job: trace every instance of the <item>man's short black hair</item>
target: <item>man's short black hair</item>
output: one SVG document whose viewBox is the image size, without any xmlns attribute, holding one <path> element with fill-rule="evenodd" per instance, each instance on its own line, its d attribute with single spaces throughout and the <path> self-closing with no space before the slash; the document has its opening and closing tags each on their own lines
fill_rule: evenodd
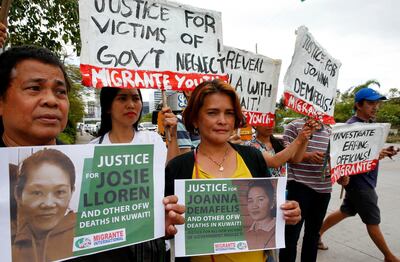
<svg viewBox="0 0 400 262">
<path fill-rule="evenodd" d="M 21 46 L 10 48 L 0 55 L 0 98 L 4 98 L 6 92 L 10 85 L 12 71 L 17 65 L 23 61 L 28 60 L 35 60 L 47 64 L 55 66 L 60 68 L 63 73 L 66 83 L 67 91 L 70 92 L 71 85 L 66 73 L 65 69 L 62 63 L 56 55 L 46 48 L 26 45 L 25 46 Z"/>
</svg>

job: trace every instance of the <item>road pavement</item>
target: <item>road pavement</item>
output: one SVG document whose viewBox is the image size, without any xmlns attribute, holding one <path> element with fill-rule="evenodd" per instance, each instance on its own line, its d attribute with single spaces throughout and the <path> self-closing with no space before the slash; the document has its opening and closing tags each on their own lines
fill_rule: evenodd
<svg viewBox="0 0 400 262">
<path fill-rule="evenodd" d="M 86 144 L 93 139 L 94 139 L 94 137 L 88 133 L 84 131 L 83 131 L 81 136 L 78 130 L 77 135 L 76 145 L 77 144 Z"/>
<path fill-rule="evenodd" d="M 330 247 L 325 251 L 319 250 L 317 261 L 322 262 L 340 261 L 341 262 L 368 262 L 383 261 L 383 255 L 375 245 L 368 235 L 366 228 L 358 215 L 355 217 L 351 217 L 344 220 L 326 232 L 323 237 L 324 243 Z M 378 202 L 381 212 L 381 229 L 387 243 L 394 254 L 400 257 L 400 160 L 400 155 L 396 155 L 392 160 L 387 158 L 380 161 L 377 191 L 379 198 Z M 328 213 L 336 210 L 340 207 L 341 201 L 339 198 L 341 186 L 335 185 L 330 203 L 328 209 Z M 298 252 L 298 257 L 297 261 L 300 261 L 300 252 Z M 400 147 L 400 143 L 394 146 Z"/>
</svg>

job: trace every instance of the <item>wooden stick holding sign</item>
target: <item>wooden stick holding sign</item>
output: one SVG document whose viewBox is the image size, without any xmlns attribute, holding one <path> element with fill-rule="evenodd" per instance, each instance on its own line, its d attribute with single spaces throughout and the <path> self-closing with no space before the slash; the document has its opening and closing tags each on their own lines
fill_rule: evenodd
<svg viewBox="0 0 400 262">
<path fill-rule="evenodd" d="M 5 25 L 7 25 L 7 19 L 10 7 L 11 7 L 12 0 L 2 0 L 2 2 L 0 12 L 0 22 L 1 22 Z"/>
<path fill-rule="evenodd" d="M 168 106 L 167 102 L 167 98 L 166 91 L 164 90 L 162 90 L 162 98 L 163 108 Z M 168 142 L 171 142 L 171 137 L 169 128 L 165 128 L 165 132 L 166 138 Z"/>
<path fill-rule="evenodd" d="M 175 241 L 173 237 L 170 241 L 170 262 L 175 262 Z"/>
<path fill-rule="evenodd" d="M 342 186 L 341 189 L 340 195 L 340 199 L 344 198 L 343 197 L 344 190 L 344 186 Z"/>
</svg>

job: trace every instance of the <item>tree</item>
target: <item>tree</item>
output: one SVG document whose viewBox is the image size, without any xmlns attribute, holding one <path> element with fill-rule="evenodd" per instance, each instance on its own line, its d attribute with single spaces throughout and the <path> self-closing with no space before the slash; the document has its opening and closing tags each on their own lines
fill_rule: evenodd
<svg viewBox="0 0 400 262">
<path fill-rule="evenodd" d="M 79 67 L 72 65 L 67 65 L 66 68 L 68 76 L 70 76 L 71 84 L 71 89 L 68 95 L 70 104 L 70 108 L 69 113 L 67 126 L 59 138 L 64 142 L 70 144 L 75 143 L 76 139 L 76 133 L 77 123 L 81 121 L 84 115 L 84 105 L 82 99 L 83 87 L 80 83 L 80 78 Z"/>
<path fill-rule="evenodd" d="M 364 83 L 357 86 L 353 87 L 352 95 L 354 99 L 355 92 L 356 93 L 361 89 L 367 87 L 371 87 L 369 86 L 374 85 L 378 86 L 379 89 L 380 87 L 380 83 L 376 80 L 373 79 L 369 80 Z"/>
<path fill-rule="evenodd" d="M 46 1 L 42 0 L 14 0 L 11 7 L 9 17 L 9 43 L 13 46 L 30 44 L 45 47 L 49 49 L 56 54 L 63 60 L 68 56 L 65 46 L 71 46 L 74 52 L 79 54 L 81 45 L 80 41 L 78 0 L 50 0 Z M 59 137 L 63 142 L 70 143 L 74 143 L 76 138 L 76 124 L 83 118 L 84 112 L 84 105 L 82 101 L 82 96 L 83 88 L 81 84 L 81 76 L 79 70 L 76 66 L 66 65 L 67 73 L 72 81 L 72 88 L 69 93 L 70 108 L 67 127 Z"/>
<path fill-rule="evenodd" d="M 392 127 L 400 127 L 400 91 L 396 88 L 391 88 L 389 91 L 388 98 L 389 100 L 383 103 L 377 114 L 377 121 L 380 122 L 384 122 L 391 123 Z"/>
<path fill-rule="evenodd" d="M 400 90 L 396 88 L 393 88 L 389 89 L 389 92 L 388 97 L 391 98 L 400 98 Z"/>
<path fill-rule="evenodd" d="M 74 52 L 80 54 L 80 38 L 79 23 L 78 0 L 38 0 L 34 1 L 30 0 L 14 0 L 11 7 L 9 17 L 9 40 L 12 46 L 16 45 L 31 44 L 45 47 L 56 53 L 64 59 L 67 55 L 65 46 L 69 45 L 73 47 Z"/>
<path fill-rule="evenodd" d="M 282 125 L 284 118 L 300 118 L 304 116 L 286 107 L 284 103 L 284 99 L 283 95 L 277 104 L 276 103 L 275 120 L 275 125 L 274 132 L 281 133 L 282 133 L 284 129 Z"/>
<path fill-rule="evenodd" d="M 152 113 L 150 113 L 142 115 L 140 123 L 141 122 L 152 122 Z"/>
<path fill-rule="evenodd" d="M 334 111 L 334 118 L 336 122 L 344 122 L 348 119 L 353 115 L 354 99 L 345 99 L 344 101 L 336 103 Z"/>
<path fill-rule="evenodd" d="M 373 85 L 380 87 L 380 83 L 377 80 L 371 79 L 359 85 L 352 87 L 348 89 L 343 93 L 338 92 L 337 101 L 335 105 L 334 117 L 336 122 L 344 122 L 352 116 L 354 112 L 353 113 L 354 103 L 354 99 L 355 93 L 357 93 L 360 89 Z"/>
<path fill-rule="evenodd" d="M 391 123 L 392 127 L 400 127 L 400 103 L 395 101 L 390 100 L 386 102 L 380 107 L 380 108 L 377 114 L 377 120 L 378 122 Z"/>
</svg>

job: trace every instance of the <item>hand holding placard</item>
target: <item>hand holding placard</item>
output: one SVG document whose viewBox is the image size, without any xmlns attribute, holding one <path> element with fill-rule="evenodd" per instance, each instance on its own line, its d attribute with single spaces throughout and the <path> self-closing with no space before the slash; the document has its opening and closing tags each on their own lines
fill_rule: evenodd
<svg viewBox="0 0 400 262">
<path fill-rule="evenodd" d="M 280 207 L 283 212 L 283 216 L 286 224 L 289 225 L 294 225 L 298 223 L 301 219 L 301 211 L 299 205 L 300 204 L 296 201 L 286 201 L 285 203 L 280 206 Z"/>
<path fill-rule="evenodd" d="M 397 155 L 397 154 L 400 150 L 400 148 L 395 149 L 394 146 L 389 146 L 389 147 L 382 149 L 379 155 L 379 159 L 384 159 L 382 158 L 389 157 L 391 160 L 393 156 Z"/>
<path fill-rule="evenodd" d="M 181 225 L 185 223 L 185 220 L 183 216 L 182 216 L 185 211 L 185 206 L 183 205 L 177 204 L 179 198 L 175 195 L 171 195 L 164 198 L 163 201 L 165 208 L 165 223 L 166 237 L 173 237 L 177 232 L 175 225 Z"/>
</svg>

